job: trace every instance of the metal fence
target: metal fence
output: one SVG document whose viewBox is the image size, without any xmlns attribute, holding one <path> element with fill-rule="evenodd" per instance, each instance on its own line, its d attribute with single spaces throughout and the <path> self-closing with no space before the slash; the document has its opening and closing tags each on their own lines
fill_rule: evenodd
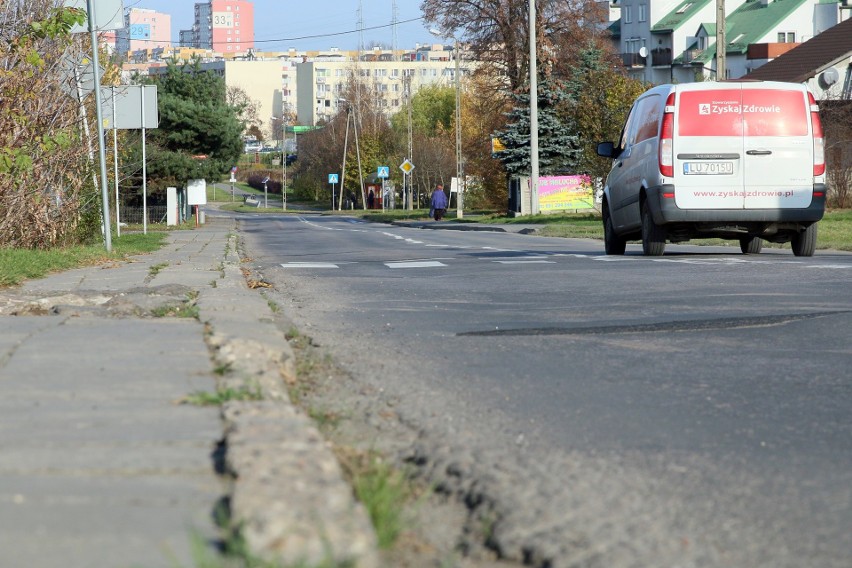
<svg viewBox="0 0 852 568">
<path fill-rule="evenodd" d="M 143 207 L 128 207 L 126 206 L 119 209 L 119 221 L 128 224 L 143 224 Z M 148 206 L 148 223 L 166 223 L 167 207 L 163 205 Z"/>
</svg>

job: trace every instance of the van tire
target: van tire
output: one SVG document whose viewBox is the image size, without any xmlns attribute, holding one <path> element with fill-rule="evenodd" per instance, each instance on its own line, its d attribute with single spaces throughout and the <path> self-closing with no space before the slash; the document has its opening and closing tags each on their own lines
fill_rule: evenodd
<svg viewBox="0 0 852 568">
<path fill-rule="evenodd" d="M 745 237 L 739 239 L 740 245 L 741 250 L 743 254 L 759 254 L 762 249 L 762 238 L 755 236 L 753 237 Z"/>
<path fill-rule="evenodd" d="M 615 233 L 611 217 L 607 206 L 606 208 L 605 206 L 603 216 L 605 253 L 608 255 L 624 255 L 626 248 L 626 240 Z"/>
<path fill-rule="evenodd" d="M 792 237 L 791 242 L 792 250 L 795 256 L 804 256 L 806 257 L 813 256 L 816 248 L 817 234 L 817 224 L 813 223 L 803 231 L 798 232 Z"/>
<path fill-rule="evenodd" d="M 642 206 L 641 224 L 643 253 L 647 256 L 663 256 L 666 244 L 666 233 L 664 228 L 655 223 L 647 201 L 643 201 Z"/>
</svg>

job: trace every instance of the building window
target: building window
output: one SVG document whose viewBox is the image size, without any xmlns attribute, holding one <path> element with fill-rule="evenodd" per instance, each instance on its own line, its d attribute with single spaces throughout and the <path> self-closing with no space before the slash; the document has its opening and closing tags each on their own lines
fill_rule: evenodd
<svg viewBox="0 0 852 568">
<path fill-rule="evenodd" d="M 647 20 L 647 5 L 645 4 L 639 4 L 638 9 L 638 21 L 641 22 L 646 22 Z"/>
<path fill-rule="evenodd" d="M 632 23 L 632 6 L 628 5 L 624 5 L 622 9 L 623 13 L 623 17 L 624 23 Z"/>
<path fill-rule="evenodd" d="M 778 32 L 778 43 L 796 43 L 795 36 L 795 32 Z"/>
</svg>

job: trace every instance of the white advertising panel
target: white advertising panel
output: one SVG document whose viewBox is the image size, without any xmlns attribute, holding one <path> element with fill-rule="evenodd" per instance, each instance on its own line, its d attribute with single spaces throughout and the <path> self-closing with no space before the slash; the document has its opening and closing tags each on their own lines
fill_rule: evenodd
<svg viewBox="0 0 852 568">
<path fill-rule="evenodd" d="M 196 205 L 204 205 L 207 203 L 206 182 L 204 179 L 196 179 L 192 180 L 189 180 L 187 184 L 187 204 L 191 206 Z"/>
</svg>

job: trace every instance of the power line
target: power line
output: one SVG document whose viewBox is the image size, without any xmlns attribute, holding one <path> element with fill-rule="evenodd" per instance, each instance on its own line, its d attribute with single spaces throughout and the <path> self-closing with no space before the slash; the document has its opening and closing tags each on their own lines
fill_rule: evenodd
<svg viewBox="0 0 852 568">
<path fill-rule="evenodd" d="M 386 24 L 369 27 L 365 27 L 358 29 L 347 31 L 331 33 L 302 36 L 287 38 L 267 40 L 257 40 L 253 43 L 263 43 L 278 42 L 295 41 L 339 36 L 373 30 L 389 28 L 397 24 L 404 24 L 424 20 L 423 16 L 394 22 Z"/>
<path fill-rule="evenodd" d="M 403 24 L 425 20 L 422 16 L 385 24 L 367 27 L 346 31 L 293 37 L 263 40 L 253 40 L 253 44 L 261 44 L 289 42 L 312 39 L 317 39 L 335 37 L 368 31 L 372 30 L 385 29 L 399 24 Z M 163 40 L 143 39 L 134 39 L 131 41 L 149 43 L 163 43 Z"/>
</svg>

